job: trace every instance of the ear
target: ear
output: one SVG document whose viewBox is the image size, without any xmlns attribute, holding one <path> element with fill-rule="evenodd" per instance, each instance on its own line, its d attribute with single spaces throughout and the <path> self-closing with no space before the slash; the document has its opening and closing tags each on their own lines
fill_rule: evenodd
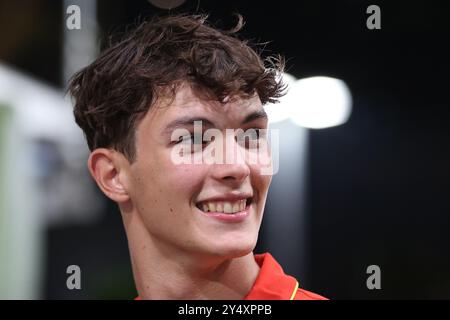
<svg viewBox="0 0 450 320">
<path fill-rule="evenodd" d="M 113 150 L 102 148 L 98 148 L 91 152 L 88 161 L 88 167 L 91 174 L 99 187 L 105 195 L 114 201 L 120 203 L 127 202 L 130 198 L 123 183 L 124 177 L 126 171 L 124 166 L 128 163 L 122 154 Z"/>
</svg>

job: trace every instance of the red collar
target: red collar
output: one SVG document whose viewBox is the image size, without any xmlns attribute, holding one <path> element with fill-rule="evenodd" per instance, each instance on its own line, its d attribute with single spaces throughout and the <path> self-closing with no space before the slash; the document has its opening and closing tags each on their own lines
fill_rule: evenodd
<svg viewBox="0 0 450 320">
<path fill-rule="evenodd" d="M 245 296 L 244 300 L 293 300 L 297 292 L 298 286 L 297 280 L 293 277 L 285 274 L 282 268 L 269 252 L 263 254 L 257 254 L 254 256 L 256 261 L 260 267 L 260 270 L 256 280 L 250 292 Z"/>
</svg>

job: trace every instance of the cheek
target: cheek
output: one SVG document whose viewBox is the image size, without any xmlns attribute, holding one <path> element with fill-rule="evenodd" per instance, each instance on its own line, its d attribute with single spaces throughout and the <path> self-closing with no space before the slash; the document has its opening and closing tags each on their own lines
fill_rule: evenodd
<svg viewBox="0 0 450 320">
<path fill-rule="evenodd" d="M 143 201 L 155 205 L 155 200 L 158 206 L 174 205 L 181 202 L 186 203 L 186 201 L 195 196 L 195 193 L 200 191 L 207 172 L 207 166 L 203 165 L 185 164 L 176 164 L 171 160 L 170 153 L 164 152 L 157 153 L 155 152 L 141 158 L 146 160 L 135 167 L 133 174 L 135 182 L 134 194 L 139 195 L 139 202 Z"/>
<path fill-rule="evenodd" d="M 135 172 L 135 181 L 133 201 L 136 207 L 142 214 L 147 225 L 151 227 L 154 232 L 159 232 L 156 230 L 166 230 L 182 225 L 186 225 L 190 223 L 186 211 L 201 190 L 206 172 L 204 166 L 198 165 L 176 165 L 165 162 L 159 162 L 159 166 L 155 166 L 153 163 L 141 168 L 140 172 Z"/>
<path fill-rule="evenodd" d="M 171 154 L 164 154 L 160 173 L 164 182 L 164 186 L 166 186 L 166 191 L 171 199 L 177 203 L 182 202 L 181 205 L 185 204 L 188 201 L 196 197 L 201 190 L 207 174 L 208 165 L 198 164 L 191 164 L 175 163 L 172 161 Z"/>
<path fill-rule="evenodd" d="M 265 191 L 267 191 L 270 185 L 272 177 L 271 175 L 259 175 L 259 179 L 262 186 Z"/>
<path fill-rule="evenodd" d="M 254 188 L 256 195 L 254 205 L 255 203 L 256 217 L 259 229 L 259 227 L 263 218 L 265 208 L 267 199 L 268 192 L 271 181 L 272 176 L 268 175 L 261 175 L 259 171 L 261 169 L 257 168 L 253 173 L 252 180 L 252 184 Z"/>
<path fill-rule="evenodd" d="M 164 175 L 167 180 L 168 186 L 172 195 L 176 198 L 183 198 L 183 202 L 187 198 L 193 198 L 201 191 L 207 172 L 205 166 L 201 165 L 174 165 L 166 172 L 168 173 Z"/>
<path fill-rule="evenodd" d="M 264 172 L 268 169 L 266 166 L 254 165 L 256 166 L 251 166 L 251 176 L 252 184 L 257 190 L 260 194 L 263 198 L 266 194 L 269 188 L 272 179 L 272 175 L 266 173 Z"/>
</svg>

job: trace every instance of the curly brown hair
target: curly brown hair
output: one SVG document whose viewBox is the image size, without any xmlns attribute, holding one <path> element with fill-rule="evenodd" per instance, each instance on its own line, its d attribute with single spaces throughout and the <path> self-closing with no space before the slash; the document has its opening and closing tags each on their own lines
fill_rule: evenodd
<svg viewBox="0 0 450 320">
<path fill-rule="evenodd" d="M 135 158 L 135 147 L 134 138 L 136 125 L 158 98 L 161 94 L 174 96 L 179 85 L 185 82 L 223 103 L 229 95 L 247 98 L 257 94 L 263 104 L 277 101 L 284 93 L 285 86 L 281 81 L 280 75 L 284 65 L 283 59 L 279 56 L 263 59 L 249 45 L 247 41 L 240 40 L 235 34 L 244 26 L 242 16 L 238 15 L 238 22 L 233 29 L 226 31 L 216 29 L 208 24 L 206 15 L 174 15 L 176 16 L 155 17 L 149 21 L 145 21 L 114 43 L 99 56 L 94 62 L 78 72 L 71 78 L 68 90 L 75 100 L 74 111 L 75 121 L 83 129 L 90 151 L 102 147 L 114 149 L 121 152 L 132 162 Z"/>
</svg>

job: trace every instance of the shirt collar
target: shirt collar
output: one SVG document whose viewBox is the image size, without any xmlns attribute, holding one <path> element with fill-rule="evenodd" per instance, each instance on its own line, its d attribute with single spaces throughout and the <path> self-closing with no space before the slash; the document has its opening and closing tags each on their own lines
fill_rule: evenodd
<svg viewBox="0 0 450 320">
<path fill-rule="evenodd" d="M 257 254 L 253 256 L 260 267 L 260 271 L 252 288 L 249 293 L 245 296 L 244 300 L 292 300 L 297 292 L 298 286 L 297 280 L 293 277 L 285 274 L 282 268 L 270 253 L 266 253 L 262 254 Z"/>
</svg>

